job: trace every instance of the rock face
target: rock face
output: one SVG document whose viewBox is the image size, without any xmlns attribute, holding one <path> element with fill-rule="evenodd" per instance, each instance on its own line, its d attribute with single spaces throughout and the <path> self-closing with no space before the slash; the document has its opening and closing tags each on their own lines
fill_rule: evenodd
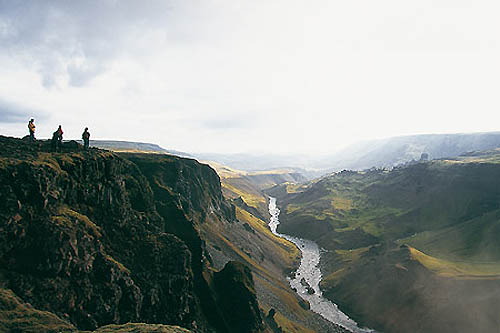
<svg viewBox="0 0 500 333">
<path fill-rule="evenodd" d="M 260 332 L 263 328 L 262 319 L 256 298 L 253 279 L 249 268 L 240 263 L 232 261 L 227 263 L 223 270 L 215 274 L 214 278 L 215 286 L 219 296 L 219 300 L 223 309 L 226 319 L 235 332 Z"/>
<path fill-rule="evenodd" d="M 222 314 L 216 289 L 210 288 L 206 281 L 211 275 L 205 255 L 204 244 L 195 226 L 200 223 L 214 223 L 219 219 L 232 219 L 235 211 L 222 198 L 219 179 L 213 170 L 194 161 L 165 156 L 119 155 L 94 149 L 84 152 L 74 147 L 63 146 L 63 153 L 49 153 L 45 143 L 31 145 L 18 139 L 0 137 L 0 287 L 11 290 L 24 301 L 38 309 L 51 312 L 81 329 L 95 329 L 103 325 L 135 322 L 175 324 L 200 331 L 232 331 L 230 323 Z"/>
</svg>

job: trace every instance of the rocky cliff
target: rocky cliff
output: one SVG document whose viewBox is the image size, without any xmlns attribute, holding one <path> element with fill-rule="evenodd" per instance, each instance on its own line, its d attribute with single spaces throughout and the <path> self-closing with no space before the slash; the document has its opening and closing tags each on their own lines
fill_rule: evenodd
<svg viewBox="0 0 500 333">
<path fill-rule="evenodd" d="M 163 155 L 126 154 L 120 155 L 95 149 L 81 152 L 76 144 L 67 143 L 62 152 L 56 153 L 49 152 L 45 143 L 32 145 L 19 139 L 0 137 L 0 287 L 13 292 L 15 296 L 39 310 L 47 311 L 79 329 L 95 329 L 104 325 L 135 322 L 173 324 L 201 332 L 231 332 L 233 323 L 226 313 L 228 307 L 241 306 L 241 311 L 247 311 L 247 325 L 237 328 L 241 332 L 266 331 L 259 310 L 248 306 L 256 299 L 251 280 L 238 278 L 233 279 L 236 290 L 246 296 L 228 302 L 216 283 L 223 278 L 215 278 L 199 232 L 199 225 L 205 223 L 230 222 L 234 217 L 234 209 L 222 197 L 219 178 L 212 169 L 194 161 Z M 231 268 L 220 274 L 226 279 L 244 274 L 231 263 Z M 243 303 L 233 304 L 241 298 Z"/>
</svg>

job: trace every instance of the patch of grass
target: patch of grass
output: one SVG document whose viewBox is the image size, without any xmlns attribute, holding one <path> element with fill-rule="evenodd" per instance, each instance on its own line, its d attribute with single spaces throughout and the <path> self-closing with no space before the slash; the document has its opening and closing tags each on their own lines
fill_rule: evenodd
<svg viewBox="0 0 500 333">
<path fill-rule="evenodd" d="M 338 210 L 348 211 L 351 210 L 353 203 L 352 204 L 352 199 L 347 198 L 338 196 L 335 196 L 335 197 L 331 199 L 331 205 L 333 209 Z"/>
<path fill-rule="evenodd" d="M 0 157 L 0 168 L 2 168 L 2 169 L 10 165 L 17 165 L 23 162 L 21 161 L 23 160 L 18 159 L 2 157 Z"/>
<path fill-rule="evenodd" d="M 263 267 L 259 264 L 246 253 L 244 252 L 224 236 L 220 235 L 220 238 L 226 246 L 238 256 L 240 260 L 250 266 L 252 271 L 263 276 L 270 279 L 274 279 L 270 272 L 269 272 Z"/>
<path fill-rule="evenodd" d="M 36 159 L 31 160 L 31 163 L 36 166 L 41 167 L 47 167 L 57 172 L 58 173 L 65 173 L 61 168 L 58 162 L 55 158 L 55 156 L 51 153 L 50 153 L 40 152 L 36 158 Z"/>
<path fill-rule="evenodd" d="M 288 214 L 293 214 L 295 212 L 303 210 L 301 209 L 303 208 L 299 205 L 294 204 L 290 204 L 286 206 L 287 215 Z"/>
<path fill-rule="evenodd" d="M 234 178 L 239 178 L 247 174 L 247 172 L 241 170 L 237 170 L 222 164 L 216 162 L 210 161 L 202 161 L 202 163 L 206 163 L 207 164 L 215 170 L 221 179 Z"/>
<path fill-rule="evenodd" d="M 476 152 L 471 153 L 462 155 L 452 159 L 444 159 L 440 161 L 447 163 L 454 164 L 459 163 L 463 164 L 468 163 L 483 163 L 500 164 L 500 147 L 495 149 L 486 151 Z"/>
<path fill-rule="evenodd" d="M 398 244 L 407 244 L 422 251 L 431 256 L 435 256 L 446 260 L 455 261 L 495 262 L 500 260 L 500 244 L 497 239 L 500 233 L 500 210 L 494 210 L 473 219 L 441 229 L 424 231 L 399 240 Z"/>
<path fill-rule="evenodd" d="M 302 192 L 309 187 L 307 186 L 309 185 L 290 183 L 286 183 L 286 192 L 289 194 L 298 193 Z"/>
<path fill-rule="evenodd" d="M 432 257 L 412 247 L 409 247 L 412 259 L 419 262 L 428 269 L 440 276 L 452 278 L 473 279 L 500 279 L 500 262 L 489 263 L 467 262 L 454 262 Z"/>
<path fill-rule="evenodd" d="M 67 205 L 63 205 L 58 208 L 57 215 L 51 217 L 52 221 L 58 225 L 65 228 L 73 229 L 79 225 L 84 227 L 84 229 L 92 235 L 97 238 L 101 237 L 101 228 L 94 223 L 86 216 L 75 211 L 71 209 Z"/>
<path fill-rule="evenodd" d="M 343 260 L 348 260 L 350 261 L 359 259 L 361 255 L 369 250 L 369 247 L 361 247 L 363 248 L 359 248 L 350 250 L 335 250 L 335 253 L 341 256 Z"/>
<path fill-rule="evenodd" d="M 46 311 L 41 311 L 34 308 L 29 304 L 25 303 L 10 290 L 4 289 L 0 289 L 0 332 L 24 332 L 28 333 L 49 332 L 76 332 L 76 328 L 68 322 L 64 321 L 54 314 Z"/>
<path fill-rule="evenodd" d="M 277 245 L 276 250 L 272 255 L 278 257 L 285 262 L 286 265 L 291 267 L 297 262 L 300 257 L 300 250 L 292 243 L 280 237 L 275 236 L 268 227 L 267 223 L 257 218 L 244 210 L 237 208 L 236 213 L 237 218 L 241 221 L 249 223 L 260 235 L 264 235 L 272 242 Z"/>
<path fill-rule="evenodd" d="M 131 323 L 121 325 L 107 325 L 98 329 L 93 333 L 137 333 L 141 332 L 146 333 L 188 333 L 192 331 L 176 326 L 157 324 Z"/>
<path fill-rule="evenodd" d="M 283 328 L 283 332 L 287 332 L 306 333 L 313 333 L 316 331 L 307 328 L 300 324 L 296 322 L 294 322 L 290 320 L 284 316 L 279 312 L 276 312 L 274 318 L 279 327 Z"/>
<path fill-rule="evenodd" d="M 335 250 L 335 254 L 338 256 L 338 260 L 340 263 L 340 268 L 324 277 L 322 280 L 322 284 L 328 285 L 332 285 L 334 282 L 339 280 L 347 274 L 348 274 L 348 267 L 354 264 L 355 265 L 360 260 L 362 255 L 368 251 L 370 247 L 364 247 L 350 250 Z"/>
<path fill-rule="evenodd" d="M 74 166 L 74 158 L 81 158 L 81 155 L 74 153 L 70 154 L 59 154 L 55 155 L 56 160 L 57 160 L 60 165 L 69 165 Z"/>
<path fill-rule="evenodd" d="M 221 184 L 223 189 L 232 193 L 233 193 L 233 198 L 241 197 L 247 205 L 258 209 L 262 207 L 262 205 L 266 205 L 267 200 L 264 196 L 259 193 L 255 191 L 249 190 L 243 190 L 241 186 L 236 186 L 232 184 L 227 180 L 223 180 Z"/>
<path fill-rule="evenodd" d="M 334 282 L 337 281 L 341 280 L 342 278 L 348 274 L 347 268 L 344 267 L 337 270 L 332 273 L 331 273 L 325 277 L 323 277 L 321 284 L 325 286 L 329 286 L 334 285 Z"/>
<path fill-rule="evenodd" d="M 130 274 L 130 270 L 127 268 L 121 263 L 116 260 L 111 256 L 107 254 L 105 254 L 104 257 L 111 262 L 117 266 L 119 270 L 128 274 Z"/>
<path fill-rule="evenodd" d="M 311 313 L 303 308 L 299 303 L 297 297 L 292 290 L 289 285 L 276 284 L 274 281 L 270 282 L 267 280 L 259 276 L 256 276 L 256 283 L 258 283 L 266 289 L 270 293 L 278 297 L 282 306 L 288 311 L 294 315 L 298 320 L 307 320 L 307 318 L 311 316 Z M 266 305 L 265 308 L 269 308 Z"/>
</svg>

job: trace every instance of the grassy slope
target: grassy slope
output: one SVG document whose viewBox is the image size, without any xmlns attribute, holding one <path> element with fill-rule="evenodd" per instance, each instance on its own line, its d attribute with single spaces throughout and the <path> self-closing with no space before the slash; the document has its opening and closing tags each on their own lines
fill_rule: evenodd
<svg viewBox="0 0 500 333">
<path fill-rule="evenodd" d="M 297 266 L 300 259 L 300 252 L 294 244 L 272 234 L 265 221 L 243 207 L 236 207 L 236 217 L 240 223 L 233 225 L 207 225 L 203 227 L 209 240 L 209 248 L 215 261 L 224 259 L 219 258 L 222 254 L 243 262 L 250 266 L 253 272 L 260 305 L 266 313 L 272 308 L 276 309 L 275 322 L 287 332 L 312 332 L 322 330 L 314 322 L 318 320 L 311 311 L 304 309 L 304 304 L 291 289 L 285 277 L 290 272 Z M 261 190 L 263 183 L 257 182 L 251 177 L 254 173 L 243 172 L 219 165 L 211 163 L 216 169 L 220 177 L 224 195 L 229 199 L 241 198 L 251 210 L 256 210 L 260 216 L 268 216 L 267 204 L 267 198 Z M 273 178 L 273 173 L 265 172 L 266 182 Z M 277 171 L 275 181 L 281 181 L 282 171 Z"/>
<path fill-rule="evenodd" d="M 129 323 L 122 325 L 108 325 L 100 328 L 93 333 L 134 333 L 138 332 L 145 333 L 188 333 L 192 331 L 176 326 L 165 325 L 157 324 L 147 324 Z"/>
<path fill-rule="evenodd" d="M 74 326 L 50 312 L 37 310 L 28 303 L 25 303 L 10 290 L 0 288 L 0 332 L 50 333 L 71 332 L 79 332 Z M 153 324 L 147 324 L 133 323 L 135 324 L 115 325 L 108 325 L 100 328 L 94 333 L 109 333 L 114 332 L 118 333 L 137 332 L 152 332 L 175 333 L 189 332 L 191 331 L 176 326 Z"/>
<path fill-rule="evenodd" d="M 223 181 L 221 185 L 225 196 L 230 199 L 234 199 L 241 198 L 248 206 L 256 208 L 261 216 L 268 216 L 267 199 L 263 194 L 262 190 L 287 182 L 293 182 L 306 179 L 293 171 L 281 169 L 256 172 L 250 172 L 233 169 L 215 162 L 207 162 L 211 167 L 215 169 Z"/>
<path fill-rule="evenodd" d="M 69 323 L 61 319 L 54 314 L 46 311 L 41 311 L 34 308 L 29 304 L 25 303 L 14 294 L 11 290 L 5 289 L 0 289 L 0 332 L 7 332 L 72 332 L 77 331 L 75 327 Z"/>
<path fill-rule="evenodd" d="M 322 285 L 327 295 L 334 298 L 349 313 L 363 322 L 388 332 L 414 331 L 441 332 L 498 328 L 500 323 L 495 311 L 497 305 L 496 296 L 500 291 L 500 186 L 500 150 L 453 159 L 436 161 L 399 168 L 393 171 L 375 171 L 360 173 L 345 172 L 329 176 L 308 185 L 296 192 L 274 189 L 285 208 L 282 218 L 283 232 L 305 235 L 317 241 L 330 251 L 322 259 L 323 271 L 326 276 Z"/>
</svg>

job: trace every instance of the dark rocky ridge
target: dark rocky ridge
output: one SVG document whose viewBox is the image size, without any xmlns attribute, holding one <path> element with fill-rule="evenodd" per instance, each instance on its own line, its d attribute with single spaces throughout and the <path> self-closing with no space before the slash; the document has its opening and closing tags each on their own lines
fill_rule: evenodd
<svg viewBox="0 0 500 333">
<path fill-rule="evenodd" d="M 175 324 L 201 332 L 230 332 L 232 323 L 227 315 L 227 303 L 213 279 L 213 274 L 198 229 L 199 224 L 234 220 L 234 210 L 222 197 L 219 178 L 212 169 L 195 161 L 168 156 L 133 154 L 116 154 L 95 149 L 80 151 L 76 143 L 66 143 L 62 153 L 49 153 L 47 143 L 31 144 L 17 139 L 0 137 L 0 287 L 11 290 L 24 301 L 32 304 L 35 308 L 51 312 L 81 329 L 95 329 L 105 324 L 135 322 Z M 255 292 L 248 280 L 235 279 L 237 289 L 247 295 L 239 311 L 249 310 L 247 324 L 237 329 L 241 332 L 266 331 L 259 309 L 254 309 Z M 228 269 L 229 274 L 240 274 L 238 270 Z"/>
</svg>

